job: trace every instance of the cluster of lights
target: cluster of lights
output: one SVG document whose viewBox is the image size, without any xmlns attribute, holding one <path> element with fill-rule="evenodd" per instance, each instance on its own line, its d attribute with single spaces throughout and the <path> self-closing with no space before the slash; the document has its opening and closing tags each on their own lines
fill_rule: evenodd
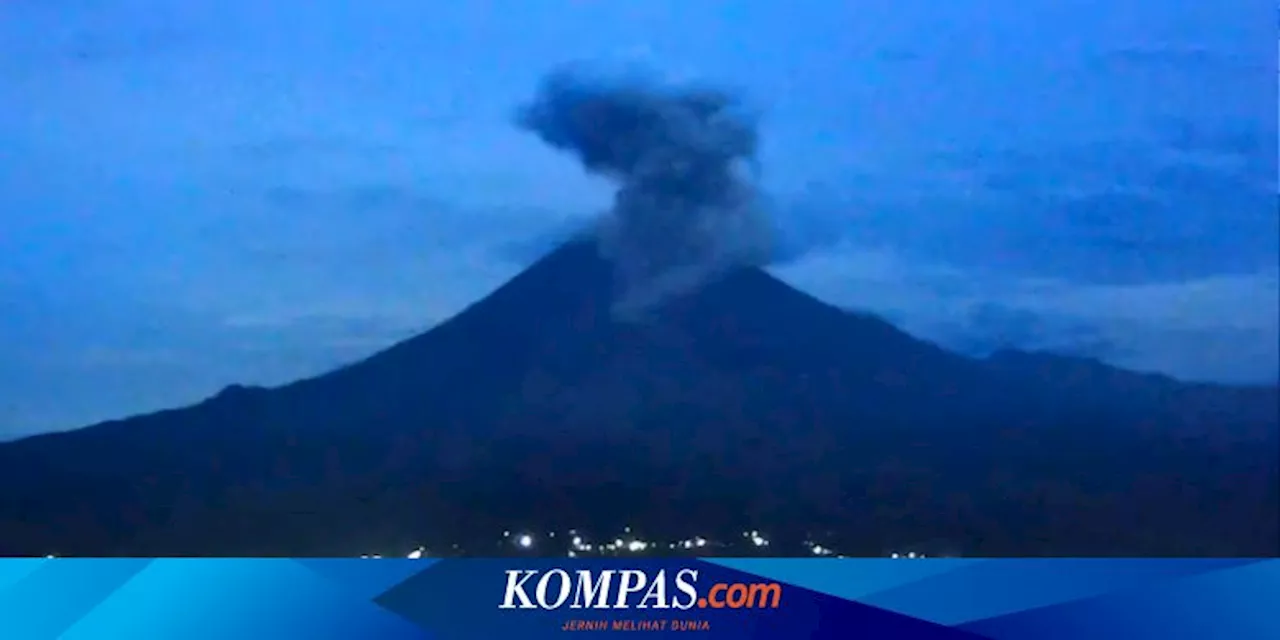
<svg viewBox="0 0 1280 640">
<path fill-rule="evenodd" d="M 630 527 L 625 527 L 624 535 L 602 544 L 593 544 L 575 529 L 568 530 L 569 541 L 567 555 L 571 558 L 592 554 L 601 555 L 637 554 L 657 549 L 663 546 L 634 536 Z M 710 548 L 724 548 L 730 546 L 714 542 L 701 535 L 665 544 L 666 549 L 677 551 L 691 551 Z M 520 550 L 532 550 L 537 542 L 534 534 L 529 532 L 515 533 L 503 531 L 502 538 Z M 808 539 L 803 546 L 812 556 L 845 558 L 831 548 Z M 743 531 L 742 537 L 759 550 L 770 546 L 770 541 L 758 530 Z M 917 551 L 899 552 L 894 551 L 886 556 L 891 559 L 924 559 L 929 557 Z M 415 560 L 430 557 L 426 549 L 420 546 L 406 554 L 407 559 Z M 382 554 L 363 554 L 361 559 L 382 559 Z M 546 537 L 550 539 L 556 538 L 556 532 L 549 532 Z M 938 557 L 957 557 L 953 554 L 944 554 Z M 451 547 L 456 553 L 459 549 L 459 544 Z M 56 555 L 49 554 L 45 557 L 52 560 Z"/>
<path fill-rule="evenodd" d="M 567 556 L 571 558 L 582 556 L 614 556 L 632 554 L 641 554 L 664 548 L 673 551 L 697 551 L 712 548 L 727 548 L 732 546 L 715 542 L 703 536 L 696 536 L 662 544 L 634 535 L 630 527 L 626 527 L 621 535 L 605 542 L 593 543 L 582 533 L 572 529 L 567 532 Z M 508 544 L 521 551 L 531 551 L 539 545 L 539 535 L 529 531 L 515 532 L 509 530 L 502 533 L 503 544 Z M 804 543 L 804 549 L 813 557 L 845 557 L 828 546 L 809 540 Z M 771 542 L 758 529 L 742 532 L 742 537 L 750 547 L 757 549 L 770 548 Z M 924 559 L 927 555 L 915 551 L 895 552 L 886 554 L 890 559 Z M 407 553 L 407 559 L 421 559 L 429 556 L 425 548 L 419 547 Z M 551 532 L 544 535 L 546 539 L 556 539 L 556 532 Z M 377 560 L 381 555 L 371 554 L 360 557 Z M 453 549 L 457 552 L 458 546 L 454 545 Z"/>
<path fill-rule="evenodd" d="M 665 547 L 674 551 L 684 550 L 689 551 L 711 548 L 722 548 L 729 545 L 717 543 L 703 536 L 696 536 L 671 542 L 665 545 L 633 535 L 630 527 L 626 527 L 622 535 L 602 543 L 593 543 L 576 530 L 569 530 L 567 555 L 572 558 L 582 555 L 606 555 L 639 554 Z M 520 550 L 533 550 L 538 544 L 538 538 L 533 532 L 515 532 L 508 530 L 501 533 L 504 543 L 509 544 Z M 755 548 L 766 548 L 770 543 L 760 532 L 752 530 L 742 534 Z M 405 555 L 409 559 L 421 559 L 430 556 L 424 547 L 418 547 Z M 382 554 L 364 554 L 359 557 L 365 559 L 382 559 Z M 552 539 L 556 538 L 555 532 L 546 533 L 546 538 Z M 456 551 L 459 547 L 454 545 Z"/>
<path fill-rule="evenodd" d="M 831 556 L 835 553 L 830 549 L 818 543 L 810 541 L 806 541 L 805 545 L 812 555 L 822 557 Z"/>
<path fill-rule="evenodd" d="M 668 546 L 669 549 L 681 549 L 688 550 L 704 548 L 710 543 L 707 539 L 700 537 L 693 537 L 695 538 L 681 540 L 677 542 L 670 543 Z"/>
</svg>

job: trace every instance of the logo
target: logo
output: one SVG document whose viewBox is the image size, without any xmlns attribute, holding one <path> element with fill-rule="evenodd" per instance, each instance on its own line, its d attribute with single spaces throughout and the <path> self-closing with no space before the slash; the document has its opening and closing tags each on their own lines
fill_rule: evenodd
<svg viewBox="0 0 1280 640">
<path fill-rule="evenodd" d="M 536 570 L 507 570 L 504 594 L 498 609 L 580 610 L 671 609 L 677 610 L 706 609 L 776 609 L 781 605 L 782 587 L 777 583 L 730 583 L 720 582 L 699 588 L 697 570 L 686 568 L 670 572 L 664 569 L 651 573 L 639 570 L 577 570 L 572 572 L 557 568 L 543 572 Z"/>
</svg>

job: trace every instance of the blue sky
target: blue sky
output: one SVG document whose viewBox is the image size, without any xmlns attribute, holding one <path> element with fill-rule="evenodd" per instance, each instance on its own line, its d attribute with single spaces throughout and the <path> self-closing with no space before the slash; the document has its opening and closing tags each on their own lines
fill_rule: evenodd
<svg viewBox="0 0 1280 640">
<path fill-rule="evenodd" d="M 427 328 L 493 288 L 532 259 L 544 238 L 609 206 L 609 189 L 510 124 L 510 114 L 551 67 L 573 60 L 640 60 L 668 73 L 738 86 L 763 113 L 763 180 L 791 250 L 775 273 L 833 303 L 879 311 L 916 334 L 969 350 L 1012 344 L 1087 353 L 1121 365 L 1197 379 L 1259 382 L 1277 377 L 1279 222 L 1277 199 L 1275 6 L 1246 0 L 992 0 L 592 1 L 548 0 L 456 2 L 191 0 L 2 0 L 0 4 L 0 437 L 59 428 L 195 401 L 232 382 L 272 384 L 323 371 Z"/>
</svg>

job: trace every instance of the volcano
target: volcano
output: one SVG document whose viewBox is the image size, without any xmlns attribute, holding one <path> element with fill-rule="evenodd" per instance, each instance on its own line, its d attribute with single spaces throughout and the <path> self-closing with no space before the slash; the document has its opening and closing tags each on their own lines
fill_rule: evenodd
<svg viewBox="0 0 1280 640">
<path fill-rule="evenodd" d="M 1121 370 L 1090 360 L 1015 351 L 975 360 L 917 339 L 876 317 L 831 307 L 754 268 L 728 271 L 704 287 L 623 322 L 612 312 L 614 272 L 591 240 L 564 244 L 482 300 L 435 328 L 345 368 L 276 388 L 231 387 L 196 405 L 0 445 L 0 555 L 342 555 L 421 544 L 492 554 L 492 546 L 464 547 L 469 540 L 493 540 L 502 530 L 643 529 L 657 536 L 761 529 L 782 537 L 837 536 L 845 554 L 865 555 L 932 539 L 980 555 L 1275 555 L 1279 528 L 1277 389 L 1194 384 Z"/>
</svg>

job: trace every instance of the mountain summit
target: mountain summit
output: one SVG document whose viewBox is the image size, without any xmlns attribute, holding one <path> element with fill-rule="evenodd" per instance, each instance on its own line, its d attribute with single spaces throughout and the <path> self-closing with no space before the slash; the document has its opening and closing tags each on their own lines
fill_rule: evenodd
<svg viewBox="0 0 1280 640">
<path fill-rule="evenodd" d="M 501 530 L 619 529 L 627 525 L 670 536 L 760 529 L 791 537 L 836 536 L 846 554 L 869 554 L 933 539 L 981 555 L 1269 555 L 1277 553 L 1277 390 L 1187 384 L 1073 358 L 1012 352 L 977 361 L 906 335 L 881 319 L 828 306 L 756 268 L 736 267 L 635 317 L 615 314 L 615 271 L 591 240 L 568 242 L 486 297 L 436 328 L 341 369 L 274 389 L 232 386 L 198 405 L 0 445 L 0 555 L 342 555 L 425 543 L 485 555 Z"/>
</svg>

